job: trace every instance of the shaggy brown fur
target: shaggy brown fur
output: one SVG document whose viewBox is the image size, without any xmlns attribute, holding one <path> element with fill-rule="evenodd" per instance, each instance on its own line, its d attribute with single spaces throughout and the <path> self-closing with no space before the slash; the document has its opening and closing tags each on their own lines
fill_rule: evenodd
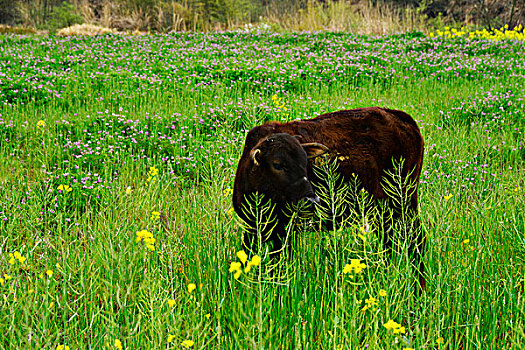
<svg viewBox="0 0 525 350">
<path fill-rule="evenodd" d="M 246 202 L 246 196 L 257 191 L 263 194 L 276 205 L 275 212 L 278 223 L 268 239 L 274 241 L 274 249 L 280 248 L 280 242 L 284 237 L 287 220 L 282 211 L 286 204 L 305 198 L 317 201 L 310 182 L 319 181 L 312 170 L 314 158 L 326 152 L 340 160 L 338 170 L 345 180 L 349 180 L 352 174 L 356 174 L 362 185 L 376 200 L 388 199 L 381 185 L 381 181 L 386 171 L 393 171 L 393 161 L 404 159 L 402 175 L 409 175 L 416 188 L 411 197 L 410 209 L 416 216 L 418 212 L 418 201 L 417 188 L 422 167 L 424 144 L 419 128 L 413 118 L 402 111 L 371 107 L 327 113 L 312 119 L 284 123 L 272 122 L 256 127 L 249 131 L 237 170 L 234 187 L 233 198 L 234 209 L 243 220 L 249 221 L 242 209 Z M 420 258 L 422 254 L 425 239 L 421 230 L 419 218 L 417 218 L 414 237 L 408 245 L 417 267 L 421 286 L 424 287 L 424 266 Z M 385 237 L 385 245 L 391 249 L 391 237 Z"/>
</svg>

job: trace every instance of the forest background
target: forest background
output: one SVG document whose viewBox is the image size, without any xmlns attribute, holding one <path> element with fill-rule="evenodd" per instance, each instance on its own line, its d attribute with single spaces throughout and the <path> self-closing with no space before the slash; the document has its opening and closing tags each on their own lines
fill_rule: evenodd
<svg viewBox="0 0 525 350">
<path fill-rule="evenodd" d="M 182 31 L 203 31 L 237 29 L 258 25 L 268 26 L 275 31 L 302 30 L 315 31 L 319 30 L 346 31 L 362 34 L 384 34 L 414 30 L 428 32 L 447 25 L 492 29 L 501 27 L 506 24 L 511 28 L 520 23 L 525 23 L 525 0 L 384 0 L 245 0 L 73 0 L 0 0 L 0 31 L 27 31 L 56 33 L 58 29 L 81 23 L 97 25 L 123 31 L 150 31 L 159 32 Z"/>
</svg>

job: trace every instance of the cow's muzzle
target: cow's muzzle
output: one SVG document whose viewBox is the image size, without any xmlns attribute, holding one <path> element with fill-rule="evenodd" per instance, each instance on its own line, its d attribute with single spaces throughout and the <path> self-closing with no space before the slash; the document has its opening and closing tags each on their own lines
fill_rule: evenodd
<svg viewBox="0 0 525 350">
<path fill-rule="evenodd" d="M 320 200 L 320 198 L 318 196 L 314 195 L 309 195 L 311 196 L 306 196 L 305 199 L 314 204 L 319 204 Z"/>
</svg>

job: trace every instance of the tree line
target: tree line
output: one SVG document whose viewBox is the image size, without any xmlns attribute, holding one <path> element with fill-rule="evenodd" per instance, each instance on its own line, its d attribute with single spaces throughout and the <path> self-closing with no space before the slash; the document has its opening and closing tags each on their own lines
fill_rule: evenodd
<svg viewBox="0 0 525 350">
<path fill-rule="evenodd" d="M 278 26 L 283 23 L 304 21 L 305 14 L 324 16 L 323 9 L 331 8 L 331 13 L 344 10 L 348 12 L 348 21 L 357 16 L 370 15 L 363 12 L 374 10 L 387 15 L 404 17 L 407 13 L 425 19 L 429 24 L 466 24 L 492 29 L 508 24 L 511 28 L 519 23 L 524 24 L 525 14 L 525 0 L 330 0 L 111 0 L 0 0 L 0 23 L 13 26 L 24 26 L 52 32 L 76 23 L 91 23 L 123 30 L 146 30 L 164 32 L 172 30 L 201 30 L 226 29 L 250 23 L 270 22 Z"/>
</svg>

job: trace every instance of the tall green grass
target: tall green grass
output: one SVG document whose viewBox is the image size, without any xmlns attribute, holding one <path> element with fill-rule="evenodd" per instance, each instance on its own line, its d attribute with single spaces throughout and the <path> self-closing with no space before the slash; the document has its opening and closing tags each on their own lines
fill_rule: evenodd
<svg viewBox="0 0 525 350">
<path fill-rule="evenodd" d="M 53 348 L 64 344 L 73 349 L 115 348 L 117 338 L 125 349 L 181 348 L 184 340 L 193 340 L 193 348 L 407 349 L 521 349 L 524 341 L 524 294 L 525 212 L 523 69 L 505 67 L 502 56 L 521 63 L 523 44 L 512 42 L 465 44 L 461 41 L 434 41 L 416 37 L 361 38 L 329 34 L 277 35 L 268 37 L 227 33 L 208 36 L 179 34 L 164 42 L 185 42 L 192 70 L 167 78 L 170 71 L 162 62 L 178 62 L 171 50 L 160 51 L 159 64 L 130 71 L 117 54 L 153 61 L 155 54 L 137 49 L 147 39 L 125 39 L 129 46 L 119 46 L 120 38 L 77 39 L 40 45 L 46 38 L 3 37 L 10 51 L 3 53 L 2 103 L 0 107 L 0 279 L 0 347 L 8 349 Z M 265 121 L 313 117 L 323 112 L 375 105 L 405 110 L 419 122 L 427 147 L 419 192 L 421 216 L 426 237 L 427 290 L 420 295 L 413 293 L 415 280 L 402 244 L 392 256 L 383 253 L 377 237 L 370 233 L 365 242 L 359 237 L 366 222 L 357 220 L 338 232 L 311 222 L 293 227 L 295 253 L 281 261 L 281 274 L 268 271 L 272 264 L 263 250 L 261 263 L 236 279 L 228 270 L 241 246 L 242 229 L 231 209 L 231 189 L 246 130 Z M 271 47 L 281 40 L 293 48 L 322 46 L 318 53 L 329 52 L 333 43 L 356 41 L 351 48 L 388 51 L 392 56 L 371 64 L 372 74 L 363 78 L 347 76 L 330 81 L 327 63 L 304 60 L 306 67 L 327 80 L 292 77 L 294 69 L 281 62 L 282 74 L 260 76 L 253 68 L 218 57 L 216 72 L 198 71 L 193 64 L 214 58 L 206 50 L 210 45 Z M 486 62 L 457 77 L 438 66 L 419 64 L 417 73 L 404 79 L 412 64 L 392 55 L 401 50 L 416 56 L 425 45 L 449 60 L 458 59 L 458 51 Z M 79 48 L 88 44 L 108 54 L 76 66 L 72 52 L 87 57 Z M 155 239 L 153 252 L 135 238 L 140 230 L 150 231 Z M 343 273 L 344 266 L 356 257 L 367 266 L 361 272 Z M 54 85 L 48 90 L 34 90 L 34 77 Z M 396 334 L 384 326 L 391 319 L 406 329 Z M 387 74 L 374 74 L 387 66 L 395 69 Z M 58 191 L 59 186 L 71 186 L 72 192 Z M 32 92 L 15 99 L 23 88 Z M 278 106 L 271 97 L 275 94 L 282 99 Z M 35 61 L 41 62 L 37 69 L 27 68 Z M 112 70 L 97 63 L 114 63 Z M 149 37 L 153 44 L 164 37 Z M 145 77 L 139 79 L 133 74 L 142 71 Z M 152 177 L 151 167 L 159 171 Z"/>
</svg>

